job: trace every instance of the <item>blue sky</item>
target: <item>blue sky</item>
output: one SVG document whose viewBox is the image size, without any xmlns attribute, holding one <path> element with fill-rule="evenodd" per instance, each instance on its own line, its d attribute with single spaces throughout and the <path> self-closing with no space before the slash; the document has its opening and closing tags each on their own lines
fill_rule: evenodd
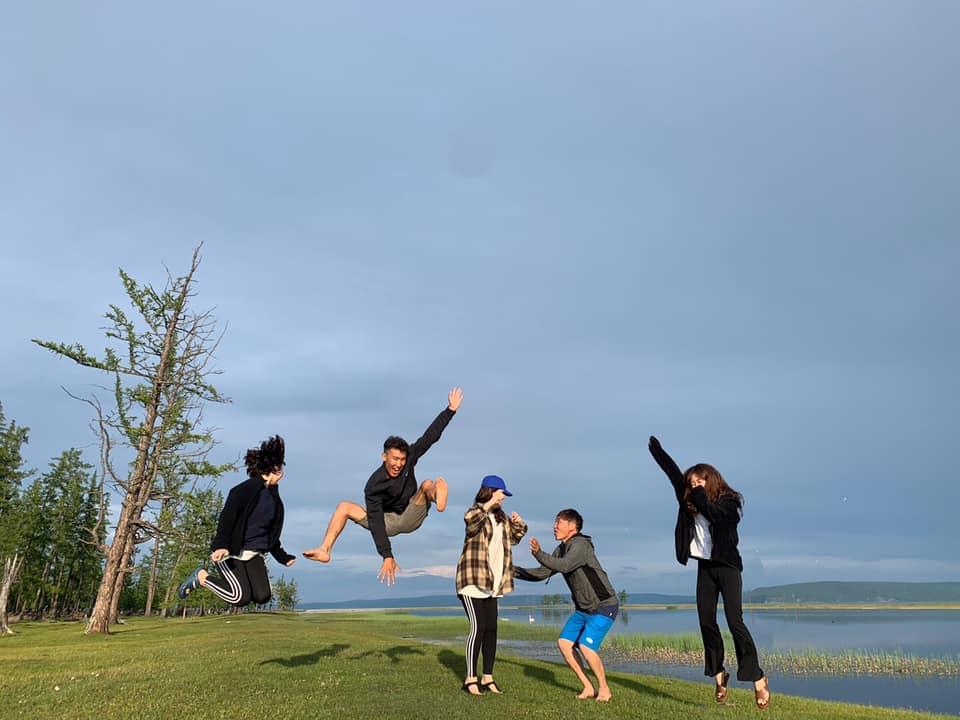
<svg viewBox="0 0 960 720">
<path fill-rule="evenodd" d="M 405 575 L 390 591 L 376 583 L 377 557 L 368 533 L 348 526 L 331 567 L 300 560 L 291 571 L 307 601 L 451 591 L 464 511 L 484 474 L 500 473 L 516 495 L 510 503 L 545 541 L 556 510 L 577 506 L 615 585 L 637 592 L 693 592 L 694 574 L 672 558 L 674 503 L 668 484 L 646 452 L 646 437 L 656 433 L 682 466 L 711 461 L 747 499 L 741 535 L 745 587 L 817 579 L 960 580 L 953 525 L 960 494 L 953 474 L 960 351 L 953 280 L 960 257 L 960 98 L 956 3 L 861 2 L 780 4 L 494 3 L 314 4 L 166 3 L 161 6 L 6 4 L 0 14 L 0 282 L 3 288 L 0 399 L 8 416 L 32 428 L 29 462 L 40 469 L 63 448 L 92 445 L 87 409 L 62 393 L 91 391 L 98 378 L 29 344 L 34 336 L 102 346 L 102 313 L 123 298 L 117 267 L 154 284 L 186 268 L 192 247 L 204 243 L 197 307 L 212 307 L 227 331 L 217 359 L 230 405 L 210 410 L 226 461 L 273 432 L 288 440 L 284 545 L 296 553 L 317 543 L 337 500 L 359 500 L 386 434 L 417 438 L 457 384 L 465 390 L 463 409 L 417 469 L 421 478 L 443 474 L 452 486 L 451 508 L 393 546 Z"/>
</svg>

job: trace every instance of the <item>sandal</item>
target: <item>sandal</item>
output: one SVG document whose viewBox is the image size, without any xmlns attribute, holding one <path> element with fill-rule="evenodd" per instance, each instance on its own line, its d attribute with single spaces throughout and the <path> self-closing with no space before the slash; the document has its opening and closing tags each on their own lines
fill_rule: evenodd
<svg viewBox="0 0 960 720">
<path fill-rule="evenodd" d="M 502 692 L 494 680 L 489 681 L 491 682 L 485 683 L 480 683 L 480 687 L 483 691 L 490 692 L 494 694 L 503 694 Z"/>
<path fill-rule="evenodd" d="M 721 682 L 715 682 L 715 699 L 717 703 L 724 703 L 727 696 L 727 686 L 730 676 L 728 672 L 723 672 Z"/>
<path fill-rule="evenodd" d="M 755 688 L 755 699 L 758 709 L 762 710 L 768 707 L 770 700 L 771 694 L 769 690 L 769 684 L 768 680 L 765 676 L 763 679 L 763 686 L 759 689 Z"/>
<path fill-rule="evenodd" d="M 179 586 L 177 592 L 179 598 L 184 599 L 194 590 L 200 587 L 199 572 L 205 569 L 205 564 L 199 564 L 192 572 Z"/>
<path fill-rule="evenodd" d="M 482 695 L 483 691 L 477 681 L 472 681 L 468 682 L 464 682 L 462 686 L 462 690 L 466 693 L 471 695 L 478 696 Z M 474 693 L 470 689 L 471 686 L 476 686 L 478 691 Z"/>
</svg>

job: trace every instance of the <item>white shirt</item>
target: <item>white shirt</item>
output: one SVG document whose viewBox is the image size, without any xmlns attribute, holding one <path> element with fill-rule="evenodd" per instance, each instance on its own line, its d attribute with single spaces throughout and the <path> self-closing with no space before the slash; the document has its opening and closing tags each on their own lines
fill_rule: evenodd
<svg viewBox="0 0 960 720">
<path fill-rule="evenodd" d="M 711 559 L 712 551 L 712 537 L 708 522 L 701 512 L 694 517 L 694 534 L 690 543 L 690 556 L 696 558 L 708 560 Z"/>
<path fill-rule="evenodd" d="M 469 597 L 477 598 L 502 597 L 500 592 L 503 573 L 504 559 L 503 532 L 503 523 L 498 522 L 494 515 L 488 513 L 487 518 L 492 525 L 492 535 L 488 549 L 488 562 L 493 578 L 493 592 L 486 591 L 475 585 L 468 585 L 461 590 L 459 594 Z"/>
</svg>

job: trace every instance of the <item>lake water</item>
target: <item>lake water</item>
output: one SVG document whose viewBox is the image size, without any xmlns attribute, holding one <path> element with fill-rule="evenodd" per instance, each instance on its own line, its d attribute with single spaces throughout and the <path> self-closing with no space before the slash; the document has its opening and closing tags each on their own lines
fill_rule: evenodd
<svg viewBox="0 0 960 720">
<path fill-rule="evenodd" d="M 770 651 L 814 650 L 835 653 L 851 651 L 898 653 L 914 656 L 960 660 L 960 611 L 910 610 L 752 610 L 745 612 L 745 620 L 761 652 Z M 868 676 L 814 676 L 778 675 L 771 680 L 774 691 L 824 699 L 960 714 L 960 682 L 956 678 Z M 611 633 L 654 633 L 661 634 L 699 633 L 696 610 L 643 609 L 622 611 Z M 571 610 L 521 610 L 505 608 L 500 611 L 501 621 L 529 623 L 531 615 L 536 624 L 560 627 Z M 634 663 L 624 663 L 611 667 L 632 672 L 670 676 L 707 682 L 700 668 Z M 501 642 L 520 654 L 557 661 L 554 643 L 529 643 Z M 413 611 L 417 615 L 462 616 L 462 611 L 453 609 Z M 720 628 L 725 627 L 721 611 Z"/>
</svg>

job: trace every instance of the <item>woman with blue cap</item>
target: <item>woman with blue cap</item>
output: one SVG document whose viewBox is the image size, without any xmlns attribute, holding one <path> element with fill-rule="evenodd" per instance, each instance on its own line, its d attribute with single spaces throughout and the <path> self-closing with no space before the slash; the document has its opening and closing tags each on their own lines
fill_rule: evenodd
<svg viewBox="0 0 960 720">
<path fill-rule="evenodd" d="M 456 578 L 457 594 L 470 622 L 470 627 L 466 642 L 466 677 L 461 689 L 473 695 L 479 695 L 486 691 L 501 695 L 501 690 L 492 678 L 497 639 L 498 599 L 513 590 L 513 571 L 511 547 L 522 539 L 528 527 L 518 513 L 514 512 L 508 518 L 501 508 L 505 498 L 512 495 L 501 477 L 494 475 L 484 477 L 474 502 L 464 515 L 466 531 L 463 549 L 457 565 Z M 478 682 L 476 669 L 481 649 L 483 653 L 483 672 Z"/>
</svg>

